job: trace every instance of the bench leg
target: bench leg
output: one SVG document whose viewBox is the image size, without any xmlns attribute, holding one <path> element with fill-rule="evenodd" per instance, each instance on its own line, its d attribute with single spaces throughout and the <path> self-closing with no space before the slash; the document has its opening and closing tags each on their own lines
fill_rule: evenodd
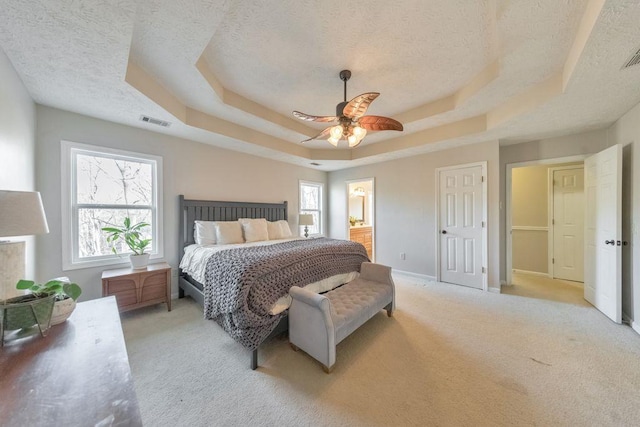
<svg viewBox="0 0 640 427">
<path fill-rule="evenodd" d="M 328 367 L 324 365 L 322 365 L 323 371 L 328 374 L 330 374 L 332 372 L 335 365 L 334 365 L 330 367 Z"/>
<path fill-rule="evenodd" d="M 386 310 L 388 317 L 392 317 L 393 315 L 393 303 L 389 303 L 384 309 Z"/>
<path fill-rule="evenodd" d="M 257 369 L 258 365 L 258 350 L 256 349 L 252 351 L 251 362 L 251 369 L 253 370 Z"/>
</svg>

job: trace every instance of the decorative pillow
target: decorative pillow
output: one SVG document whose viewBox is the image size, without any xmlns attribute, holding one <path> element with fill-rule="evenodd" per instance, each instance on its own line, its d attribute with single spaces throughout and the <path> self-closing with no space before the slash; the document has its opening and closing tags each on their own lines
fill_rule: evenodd
<svg viewBox="0 0 640 427">
<path fill-rule="evenodd" d="M 225 221 L 223 222 L 216 222 L 215 226 L 216 230 L 216 236 L 217 244 L 223 245 L 226 244 L 244 243 L 241 224 L 237 221 Z"/>
<path fill-rule="evenodd" d="M 282 233 L 282 238 L 289 238 L 293 236 L 293 235 L 289 226 L 288 222 L 285 220 L 279 220 L 278 223 L 280 224 Z"/>
<path fill-rule="evenodd" d="M 244 235 L 245 242 L 253 242 L 260 241 L 269 240 L 268 227 L 266 218 L 257 218 L 253 219 L 249 218 L 242 218 L 238 220 L 241 224 Z"/>
<path fill-rule="evenodd" d="M 274 240 L 283 238 L 282 234 L 282 229 L 281 224 L 277 221 L 268 221 L 267 224 L 268 234 L 269 240 Z"/>
<path fill-rule="evenodd" d="M 196 244 L 207 245 L 216 245 L 216 234 L 215 221 L 204 221 L 196 220 L 194 228 L 194 239 Z"/>
</svg>

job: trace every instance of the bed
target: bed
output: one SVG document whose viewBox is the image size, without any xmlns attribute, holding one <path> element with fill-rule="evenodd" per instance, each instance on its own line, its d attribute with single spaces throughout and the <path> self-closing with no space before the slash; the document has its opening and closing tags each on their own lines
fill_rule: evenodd
<svg viewBox="0 0 640 427">
<path fill-rule="evenodd" d="M 316 292 L 328 290 L 357 276 L 361 263 L 368 260 L 364 246 L 352 242 L 322 238 L 318 239 L 307 239 L 293 238 L 270 242 L 255 242 L 250 244 L 211 246 L 195 244 L 194 227 L 197 221 L 236 221 L 242 218 L 263 218 L 269 221 L 287 220 L 287 203 L 266 203 L 189 200 L 180 195 L 180 228 L 179 245 L 181 264 L 179 276 L 179 297 L 190 296 L 204 307 L 205 317 L 215 319 L 230 336 L 252 351 L 251 358 L 251 368 L 256 370 L 258 363 L 258 347 L 269 339 L 288 330 L 287 305 L 274 312 L 283 299 L 288 298 L 288 289 L 292 286 L 306 286 L 309 282 Z M 185 259 L 197 251 L 205 253 L 212 252 L 206 260 L 206 278 L 185 266 Z M 280 297 L 275 305 L 271 307 L 276 297 Z"/>
</svg>

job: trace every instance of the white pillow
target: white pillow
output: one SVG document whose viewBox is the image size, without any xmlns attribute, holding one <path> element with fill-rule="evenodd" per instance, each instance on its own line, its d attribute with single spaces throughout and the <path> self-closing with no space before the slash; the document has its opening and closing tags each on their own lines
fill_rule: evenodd
<svg viewBox="0 0 640 427">
<path fill-rule="evenodd" d="M 283 238 L 282 235 L 282 228 L 280 223 L 276 221 L 268 221 L 267 224 L 268 234 L 269 240 L 274 240 Z"/>
<path fill-rule="evenodd" d="M 282 238 L 289 238 L 293 236 L 293 235 L 289 226 L 288 222 L 285 220 L 279 220 L 278 223 L 280 224 L 282 233 Z"/>
<path fill-rule="evenodd" d="M 242 218 L 238 220 L 241 224 L 244 235 L 245 242 L 253 242 L 260 241 L 269 240 L 268 227 L 267 222 L 265 218 L 257 218 L 253 219 L 249 218 Z"/>
<path fill-rule="evenodd" d="M 217 244 L 223 245 L 225 244 L 244 243 L 241 224 L 237 221 L 225 221 L 223 222 L 216 222 L 215 226 L 216 230 L 216 236 Z"/>
<path fill-rule="evenodd" d="M 194 239 L 196 244 L 207 245 L 212 245 L 216 244 L 216 234 L 215 221 L 204 221 L 196 220 L 194 228 Z"/>
</svg>

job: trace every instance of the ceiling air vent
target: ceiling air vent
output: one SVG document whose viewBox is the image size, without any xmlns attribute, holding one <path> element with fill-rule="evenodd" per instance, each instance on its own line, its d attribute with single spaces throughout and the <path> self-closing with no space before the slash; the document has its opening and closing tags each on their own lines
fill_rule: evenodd
<svg viewBox="0 0 640 427">
<path fill-rule="evenodd" d="M 141 115 L 140 118 L 141 121 L 164 127 L 168 127 L 172 124 L 169 122 L 153 118 L 147 116 Z"/>
<path fill-rule="evenodd" d="M 321 164 L 315 162 L 311 162 L 313 163 L 310 163 L 310 165 L 315 166 L 320 166 Z"/>
<path fill-rule="evenodd" d="M 640 49 L 638 49 L 625 64 L 621 69 L 625 69 L 632 66 L 640 63 Z"/>
</svg>

